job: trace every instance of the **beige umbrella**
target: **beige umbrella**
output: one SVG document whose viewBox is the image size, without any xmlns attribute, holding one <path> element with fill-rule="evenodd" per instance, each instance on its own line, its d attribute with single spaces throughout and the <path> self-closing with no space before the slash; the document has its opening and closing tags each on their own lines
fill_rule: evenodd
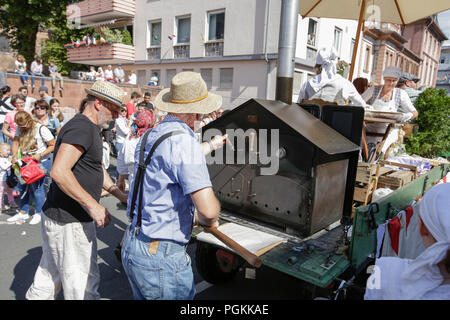
<svg viewBox="0 0 450 320">
<path fill-rule="evenodd" d="M 353 76 L 356 55 L 360 39 L 360 32 L 364 21 L 372 21 L 381 23 L 408 24 L 424 18 L 450 9 L 450 0 L 430 0 L 426 1 L 422 0 L 299 0 L 299 13 L 303 18 L 308 17 L 315 17 L 358 20 L 358 25 L 349 78 L 351 80 Z"/>
</svg>

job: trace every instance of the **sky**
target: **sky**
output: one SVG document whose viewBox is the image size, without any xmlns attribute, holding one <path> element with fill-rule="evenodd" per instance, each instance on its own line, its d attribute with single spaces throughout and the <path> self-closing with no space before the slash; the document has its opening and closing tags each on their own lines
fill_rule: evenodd
<svg viewBox="0 0 450 320">
<path fill-rule="evenodd" d="M 438 14 L 438 22 L 441 29 L 447 37 L 448 38 L 450 39 L 450 10 L 445 11 L 445 12 Z M 443 45 L 450 45 L 450 40 L 446 40 L 448 41 L 443 42 Z"/>
</svg>

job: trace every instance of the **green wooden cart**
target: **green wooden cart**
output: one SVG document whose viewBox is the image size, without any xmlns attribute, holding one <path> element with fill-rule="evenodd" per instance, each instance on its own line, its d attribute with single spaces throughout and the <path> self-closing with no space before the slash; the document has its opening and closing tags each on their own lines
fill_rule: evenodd
<svg viewBox="0 0 450 320">
<path fill-rule="evenodd" d="M 359 276 L 367 275 L 367 267 L 374 262 L 374 254 L 376 250 L 376 229 L 378 225 L 393 217 L 401 210 L 405 208 L 420 197 L 450 171 L 450 165 L 442 164 L 420 177 L 376 202 L 368 205 L 356 208 L 351 226 L 344 226 L 340 225 L 323 230 L 306 239 L 290 235 L 258 222 L 245 219 L 227 211 L 221 212 L 221 223 L 232 222 L 287 238 L 287 242 L 279 245 L 260 256 L 263 265 L 304 281 L 310 288 L 328 288 L 333 292 L 343 280 L 350 283 Z M 196 240 L 196 236 L 201 232 L 202 228 L 195 228 L 193 232 L 193 238 L 197 243 L 196 262 L 199 273 L 206 280 L 212 283 L 218 283 L 231 280 L 245 262 L 231 252 L 207 243 Z"/>
</svg>

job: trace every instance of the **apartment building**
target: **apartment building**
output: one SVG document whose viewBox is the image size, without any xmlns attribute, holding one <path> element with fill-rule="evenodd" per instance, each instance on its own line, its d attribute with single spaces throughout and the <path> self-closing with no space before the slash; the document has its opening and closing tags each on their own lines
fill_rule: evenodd
<svg viewBox="0 0 450 320">
<path fill-rule="evenodd" d="M 438 69 L 438 73 L 436 81 L 436 88 L 441 89 L 446 89 L 447 93 L 450 94 L 450 45 L 448 46 L 443 46 L 441 50 L 441 54 Z"/>
<path fill-rule="evenodd" d="M 122 63 L 126 71 L 135 70 L 139 85 L 147 84 L 154 72 L 158 75 L 160 86 L 169 86 L 173 76 L 180 71 L 193 71 L 201 73 L 210 90 L 223 96 L 224 108 L 233 108 L 252 98 L 274 99 L 275 95 L 281 1 L 269 0 L 196 0 L 192 1 L 176 0 L 85 0 L 77 4 L 80 8 L 81 23 L 85 26 L 99 26 L 106 25 L 112 28 L 127 28 L 133 32 L 133 46 L 117 43 L 95 47 L 74 48 L 68 50 L 68 59 L 73 62 L 95 65 L 102 65 Z M 299 15 L 298 22 L 294 80 L 294 102 L 301 86 L 314 74 L 315 55 L 320 48 L 334 46 L 339 54 L 341 61 L 348 66 L 343 70 L 344 75 L 348 74 L 355 41 L 357 22 L 352 20 L 303 18 Z M 386 66 L 395 64 L 404 66 L 404 70 L 417 74 L 423 58 L 407 47 L 408 39 L 401 35 L 402 29 L 397 26 L 374 27 L 366 26 L 362 34 L 355 65 L 354 77 L 365 77 L 372 81 L 382 82 L 381 73 Z"/>
</svg>

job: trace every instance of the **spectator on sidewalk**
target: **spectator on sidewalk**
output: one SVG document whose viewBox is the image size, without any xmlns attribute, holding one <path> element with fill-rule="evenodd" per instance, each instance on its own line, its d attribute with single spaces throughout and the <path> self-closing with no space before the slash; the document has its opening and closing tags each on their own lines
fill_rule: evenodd
<svg viewBox="0 0 450 320">
<path fill-rule="evenodd" d="M 50 100 L 50 116 L 57 119 L 60 122 L 61 126 L 65 124 L 65 118 L 63 114 L 60 109 L 60 103 L 58 99 L 54 98 L 55 99 Z"/>
<path fill-rule="evenodd" d="M 136 110 L 135 106 L 141 97 L 141 96 L 138 92 L 134 92 L 131 94 L 131 98 L 130 100 L 127 104 L 126 106 L 127 110 L 127 119 L 129 119 L 131 115 L 133 115 L 136 111 Z"/>
<path fill-rule="evenodd" d="M 86 73 L 85 78 L 85 80 L 90 81 L 95 81 L 96 77 L 96 73 L 95 68 L 94 66 L 90 66 L 90 71 Z"/>
<path fill-rule="evenodd" d="M 127 119 L 127 109 L 126 107 L 122 107 L 120 111 L 119 117 L 115 120 L 115 127 L 116 135 L 115 148 L 117 152 L 117 154 L 119 154 L 125 139 L 129 133 L 130 131 L 131 123 L 132 122 Z"/>
<path fill-rule="evenodd" d="M 144 97 L 144 101 L 146 105 L 146 108 L 150 110 L 153 110 L 154 112 L 154 105 L 152 101 L 151 100 L 151 93 L 149 92 L 145 92 Z"/>
<path fill-rule="evenodd" d="M 48 94 L 48 88 L 46 86 L 42 86 L 39 88 L 39 92 L 40 100 L 44 100 L 48 103 L 46 104 L 50 104 L 50 101 L 54 98 Z"/>
<path fill-rule="evenodd" d="M 18 91 L 21 94 L 25 97 L 25 111 L 32 113 L 30 112 L 32 112 L 34 108 L 34 104 L 35 104 L 37 100 L 34 98 L 29 96 L 29 91 L 27 87 L 23 86 L 24 87 L 20 87 Z"/>
<path fill-rule="evenodd" d="M 44 86 L 45 84 L 45 77 L 43 74 L 43 68 L 42 59 L 38 57 L 32 62 L 31 67 L 31 75 L 32 89 L 32 93 L 34 93 L 35 85 L 35 77 L 40 77 L 41 79 L 41 86 Z"/>
<path fill-rule="evenodd" d="M 19 54 L 16 59 L 15 64 L 15 73 L 19 75 L 20 75 L 20 79 L 22 83 L 22 85 L 27 86 L 29 85 L 29 81 L 28 79 L 29 75 L 26 69 L 27 69 L 27 64 L 24 58 L 24 56 Z"/>
<path fill-rule="evenodd" d="M 2 127 L 2 132 L 8 139 L 7 143 L 11 143 L 14 139 L 17 127 L 17 125 L 15 121 L 15 116 L 18 111 L 25 111 L 25 97 L 20 94 L 16 94 L 12 96 L 11 101 L 15 109 L 14 110 L 7 113 Z"/>
<path fill-rule="evenodd" d="M 11 168 L 12 165 L 11 160 L 11 146 L 6 143 L 0 143 L 0 195 L 1 193 L 0 202 L 0 216 L 3 210 L 7 210 L 10 208 L 15 208 L 13 209 L 19 208 L 15 202 L 13 194 L 13 189 L 9 187 L 6 181 L 7 176 L 8 172 Z M 8 207 L 4 201 L 5 194 L 7 196 L 9 205 Z"/>
<path fill-rule="evenodd" d="M 31 115 L 24 111 L 18 111 L 15 117 L 15 121 L 19 127 L 15 134 L 14 140 L 12 146 L 12 153 L 13 157 L 11 162 L 14 164 L 20 160 L 19 155 L 19 148 L 22 158 L 31 158 L 40 163 L 48 172 L 51 167 L 51 158 L 50 156 L 54 149 L 55 143 L 54 137 L 48 129 L 33 119 Z M 45 176 L 29 185 L 25 184 L 19 184 L 20 202 L 20 211 L 15 215 L 6 221 L 11 222 L 22 220 L 27 220 L 30 216 L 30 202 L 34 200 L 35 204 L 35 212 L 30 222 L 31 225 L 40 223 L 42 215 L 42 209 L 46 197 L 44 184 L 46 177 Z"/>
<path fill-rule="evenodd" d="M 114 83 L 116 83 L 116 80 L 114 78 L 114 74 L 111 65 L 108 65 L 106 70 L 104 72 L 105 80 Z"/>
<path fill-rule="evenodd" d="M 102 67 L 98 67 L 98 69 L 96 73 L 95 80 L 98 81 L 98 80 L 103 81 L 105 80 L 105 75 L 103 70 Z"/>
<path fill-rule="evenodd" d="M 11 99 L 10 96 L 11 92 L 11 88 L 9 86 L 5 86 L 0 89 L 1 98 L 0 103 L 0 125 L 3 129 L 3 124 L 5 120 L 6 114 L 16 109 L 15 108 L 15 107 L 10 104 Z M 0 135 L 0 142 L 3 143 L 8 143 L 8 137 L 2 133 Z"/>
<path fill-rule="evenodd" d="M 137 78 L 136 74 L 134 70 L 131 70 L 130 73 L 129 79 L 127 83 L 128 84 L 136 85 L 137 83 Z"/>
<path fill-rule="evenodd" d="M 59 82 L 59 87 L 60 95 L 62 98 L 64 89 L 63 86 L 63 79 L 62 75 L 58 72 L 58 68 L 55 64 L 54 61 L 50 61 L 50 66 L 48 67 L 50 75 L 52 82 L 52 93 L 53 97 L 55 94 L 56 84 L 56 80 L 60 81 Z"/>
<path fill-rule="evenodd" d="M 83 102 L 84 108 L 63 127 L 57 139 L 51 175 L 53 180 L 43 208 L 44 214 L 42 223 L 43 251 L 40 263 L 35 274 L 33 283 L 26 293 L 26 300 L 46 300 L 55 299 L 62 287 L 64 294 L 66 300 L 84 300 L 101 299 L 98 291 L 100 280 L 97 251 L 96 226 L 102 228 L 107 226 L 111 219 L 110 212 L 99 203 L 102 188 L 122 201 L 126 201 L 126 197 L 114 184 L 102 164 L 103 147 L 100 131 L 117 117 L 121 107 L 124 95 L 123 90 L 110 82 L 96 81 L 90 89 L 86 89 L 87 97 Z M 60 239 L 64 239 L 64 249 L 60 251 L 61 245 Z"/>
<path fill-rule="evenodd" d="M 122 64 L 118 64 L 117 68 L 114 69 L 114 74 L 116 82 L 120 83 L 124 83 L 125 81 L 125 74 L 123 69 L 122 68 Z"/>
<path fill-rule="evenodd" d="M 50 131 L 54 137 L 56 137 L 61 129 L 61 124 L 58 119 L 51 116 L 51 112 L 50 107 L 45 100 L 41 100 L 36 103 L 36 104 L 35 108 L 32 113 L 37 121 L 42 125 L 47 127 Z M 53 98 L 52 101 L 54 100 Z"/>
<path fill-rule="evenodd" d="M 148 84 L 148 85 L 153 86 L 158 86 L 159 80 L 157 72 L 153 72 L 152 76 Z"/>
</svg>

